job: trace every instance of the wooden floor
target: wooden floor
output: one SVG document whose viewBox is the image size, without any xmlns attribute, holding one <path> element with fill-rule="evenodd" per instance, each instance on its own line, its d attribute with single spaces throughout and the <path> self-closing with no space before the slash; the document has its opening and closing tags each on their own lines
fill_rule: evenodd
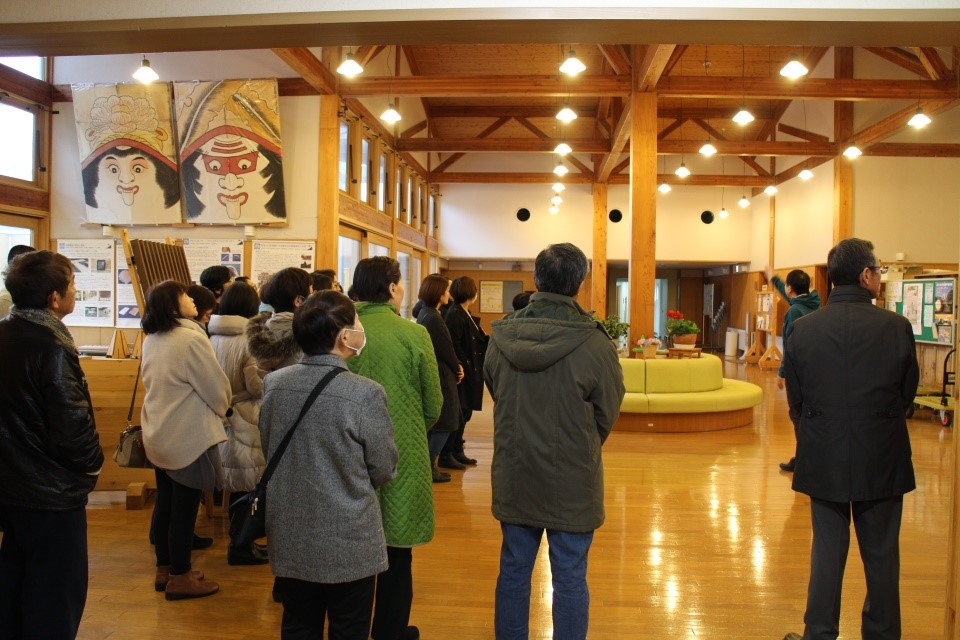
<svg viewBox="0 0 960 640">
<path fill-rule="evenodd" d="M 802 632 L 810 543 L 808 498 L 790 491 L 790 477 L 776 467 L 794 448 L 783 392 L 776 391 L 774 373 L 727 362 L 725 375 L 759 383 L 766 393 L 752 426 L 710 433 L 680 434 L 613 433 L 605 447 L 607 523 L 597 532 L 590 556 L 591 639 L 669 639 L 673 638 L 780 639 L 788 630 Z M 198 529 L 216 537 L 214 548 L 194 553 L 194 566 L 221 583 L 222 592 L 203 601 L 167 602 L 153 590 L 153 554 L 147 540 L 149 511 L 124 511 L 121 494 L 101 493 L 89 508 L 90 588 L 80 639 L 255 639 L 279 637 L 280 606 L 272 602 L 270 567 L 231 567 L 226 564 L 224 521 L 200 516 Z M 494 589 L 498 566 L 499 526 L 490 513 L 491 412 L 489 405 L 468 426 L 468 453 L 481 460 L 478 467 L 454 474 L 453 483 L 435 486 L 438 524 L 435 541 L 414 551 L 415 594 L 412 621 L 427 640 L 492 638 Z M 902 601 L 904 638 L 918 640 L 943 638 L 947 531 L 952 469 L 952 432 L 933 424 L 923 411 L 910 424 L 918 489 L 905 498 L 902 533 Z M 844 585 L 841 639 L 859 638 L 859 611 L 864 595 L 862 568 L 854 541 Z M 542 552 L 534 578 L 531 620 L 532 638 L 551 638 L 549 568 Z"/>
</svg>

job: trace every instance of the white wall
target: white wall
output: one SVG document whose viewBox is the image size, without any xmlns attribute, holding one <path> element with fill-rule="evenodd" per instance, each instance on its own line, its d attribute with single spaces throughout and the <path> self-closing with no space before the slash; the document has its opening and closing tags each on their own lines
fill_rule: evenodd
<svg viewBox="0 0 960 640">
<path fill-rule="evenodd" d="M 826 261 L 827 253 L 832 245 L 834 200 L 833 195 L 833 161 L 814 168 L 814 177 L 806 183 L 797 178 L 780 185 L 775 201 L 775 227 L 774 268 L 783 268 L 822 263 Z"/>
</svg>

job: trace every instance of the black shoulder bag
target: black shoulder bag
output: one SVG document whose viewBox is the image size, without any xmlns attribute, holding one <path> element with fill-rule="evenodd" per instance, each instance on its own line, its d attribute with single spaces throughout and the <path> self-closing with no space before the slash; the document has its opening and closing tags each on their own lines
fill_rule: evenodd
<svg viewBox="0 0 960 640">
<path fill-rule="evenodd" d="M 230 506 L 235 515 L 231 518 L 230 527 L 231 542 L 235 547 L 248 548 L 252 542 L 266 535 L 266 486 L 275 471 L 297 427 L 322 391 L 332 379 L 345 370 L 336 366 L 320 380 L 311 392 L 304 404 L 297 418 L 284 437 L 268 464 L 260 480 L 253 490 L 237 500 Z M 241 505 L 242 509 L 233 509 Z"/>
</svg>

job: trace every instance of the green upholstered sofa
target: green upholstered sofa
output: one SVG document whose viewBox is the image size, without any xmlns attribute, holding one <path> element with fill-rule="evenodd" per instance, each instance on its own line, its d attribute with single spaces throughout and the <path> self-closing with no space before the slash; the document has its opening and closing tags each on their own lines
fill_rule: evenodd
<svg viewBox="0 0 960 640">
<path fill-rule="evenodd" d="M 621 405 L 621 413 L 615 428 L 619 430 L 659 432 L 682 432 L 718 430 L 751 424 L 753 417 L 753 407 L 761 403 L 763 395 L 761 388 L 751 383 L 723 377 L 723 365 L 718 357 L 702 353 L 699 358 L 668 359 L 620 359 L 624 375 L 626 393 Z"/>
</svg>

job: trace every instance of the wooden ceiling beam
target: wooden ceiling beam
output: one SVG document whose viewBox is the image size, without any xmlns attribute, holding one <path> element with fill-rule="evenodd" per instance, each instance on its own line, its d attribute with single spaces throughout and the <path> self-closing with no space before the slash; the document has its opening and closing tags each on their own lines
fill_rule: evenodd
<svg viewBox="0 0 960 640">
<path fill-rule="evenodd" d="M 777 127 L 778 131 L 794 137 L 813 142 L 829 142 L 829 138 L 830 137 L 781 123 L 779 123 Z"/>
<path fill-rule="evenodd" d="M 853 139 L 849 141 L 841 141 L 844 147 L 851 142 L 855 142 L 863 152 L 872 145 L 881 142 L 902 130 L 907 126 L 907 122 L 916 110 L 917 106 L 913 104 L 853 134 Z M 927 101 L 920 103 L 927 115 L 931 116 L 957 106 L 958 101 L 948 100 Z"/>
<path fill-rule="evenodd" d="M 538 139 L 550 142 L 553 146 L 552 151 L 557 145 L 552 142 L 547 134 L 525 119 L 521 118 L 517 118 L 518 122 L 532 132 Z M 586 174 L 593 175 L 593 171 L 575 157 L 568 154 L 563 159 L 578 169 L 581 173 Z"/>
<path fill-rule="evenodd" d="M 671 123 L 662 129 L 658 134 L 658 140 L 663 140 L 671 133 L 675 130 L 679 128 L 686 122 L 686 118 L 682 119 L 678 118 Z M 660 115 L 658 112 L 658 116 Z"/>
<path fill-rule="evenodd" d="M 928 47 L 919 47 L 915 49 L 919 61 L 926 72 L 928 77 L 935 80 L 949 78 L 951 75 L 950 69 L 944 63 L 936 48 Z"/>
<path fill-rule="evenodd" d="M 835 159 L 833 156 L 822 156 L 820 157 L 811 157 L 803 162 L 798 163 L 787 169 L 781 172 L 775 176 L 775 184 L 781 184 L 790 180 L 798 176 L 804 169 L 808 169 L 812 170 L 828 161 Z M 752 194 L 758 195 L 759 191 Z"/>
<path fill-rule="evenodd" d="M 927 76 L 927 73 L 917 56 L 897 47 L 862 47 L 867 51 L 904 69 L 919 76 Z"/>
<path fill-rule="evenodd" d="M 598 44 L 598 48 L 605 59 L 613 71 L 617 75 L 629 75 L 631 68 L 630 60 L 629 56 L 622 45 Z"/>
<path fill-rule="evenodd" d="M 630 78 L 622 76 L 579 76 L 573 79 L 551 75 L 499 76 L 447 76 L 359 77 L 341 87 L 341 95 L 345 97 L 363 97 L 380 95 L 442 97 L 495 96 L 520 96 L 577 97 L 581 96 L 626 95 L 630 90 Z"/>
<path fill-rule="evenodd" d="M 809 78 L 793 83 L 781 78 L 708 77 L 663 77 L 658 86 L 658 92 L 661 97 L 728 98 L 738 99 L 742 97 L 784 100 L 809 99 L 826 99 L 846 101 L 887 100 L 908 100 L 917 98 L 917 87 L 912 83 L 897 80 Z M 929 99 L 949 99 L 956 96 L 957 84 L 954 79 L 926 81 L 923 86 L 923 97 Z"/>
<path fill-rule="evenodd" d="M 407 138 L 411 137 L 424 130 L 428 127 L 428 120 L 422 120 L 405 130 L 400 133 L 400 138 Z"/>
<path fill-rule="evenodd" d="M 671 75 L 674 68 L 679 62 L 689 45 L 677 45 L 674 49 L 671 56 L 666 65 L 663 72 L 663 75 Z"/>
<path fill-rule="evenodd" d="M 430 173 L 430 184 L 549 184 L 557 181 L 557 177 L 552 173 L 473 172 L 464 172 L 460 173 Z M 740 187 L 761 188 L 769 184 L 769 178 L 756 176 L 716 175 L 693 175 L 682 179 L 671 173 L 657 175 L 658 183 L 665 182 L 674 186 L 691 186 Z M 581 174 L 569 173 L 562 179 L 565 184 L 592 184 L 592 176 Z M 629 174 L 612 174 L 609 179 L 609 184 L 628 184 Z"/>
<path fill-rule="evenodd" d="M 960 157 L 960 144 L 938 143 L 877 143 L 864 150 L 864 155 L 871 156 L 903 157 L 946 158 Z"/>
<path fill-rule="evenodd" d="M 471 138 L 455 139 L 433 138 L 413 138 L 398 141 L 398 149 L 407 152 L 511 152 L 552 153 L 556 146 L 563 139 L 557 138 L 489 138 L 485 139 Z M 604 153 L 610 150 L 607 141 L 600 139 L 566 139 L 567 143 L 573 148 L 575 153 Z"/>
<path fill-rule="evenodd" d="M 362 66 L 364 67 L 374 60 L 380 53 L 386 49 L 386 45 L 366 45 L 358 48 L 354 55 L 355 60 Z"/>
<path fill-rule="evenodd" d="M 605 183 L 613 171 L 614 167 L 620 160 L 621 155 L 627 147 L 630 139 L 632 116 L 631 101 L 627 101 L 618 121 L 614 128 L 610 141 L 609 150 L 598 164 L 596 173 L 597 183 Z"/>
<path fill-rule="evenodd" d="M 302 47 L 292 48 L 272 49 L 272 51 L 321 95 L 336 95 L 338 88 L 337 76 L 330 71 L 308 48 Z"/>
<path fill-rule="evenodd" d="M 504 117 L 499 119 L 478 134 L 477 138 L 486 138 L 504 125 L 509 122 L 510 118 Z M 433 169 L 432 173 L 441 173 L 465 155 L 464 153 L 454 153 Z"/>
<path fill-rule="evenodd" d="M 639 57 L 640 62 L 638 70 L 633 74 L 634 80 L 634 91 L 647 92 L 656 88 L 676 46 L 672 44 L 660 44 L 658 45 L 646 45 L 645 50 Z"/>
<path fill-rule="evenodd" d="M 831 143 L 797 142 L 789 141 L 717 140 L 712 143 L 717 149 L 717 155 L 760 156 L 794 156 L 835 155 L 839 154 L 838 145 Z M 698 140 L 663 140 L 658 142 L 658 154 L 695 154 L 703 142 Z"/>
<path fill-rule="evenodd" d="M 434 118 L 464 118 L 477 117 L 482 118 L 497 117 L 554 118 L 558 110 L 556 105 L 442 105 L 434 104 L 432 111 Z M 585 107 L 577 106 L 576 111 L 579 118 L 593 118 L 597 117 L 596 107 Z"/>
</svg>

